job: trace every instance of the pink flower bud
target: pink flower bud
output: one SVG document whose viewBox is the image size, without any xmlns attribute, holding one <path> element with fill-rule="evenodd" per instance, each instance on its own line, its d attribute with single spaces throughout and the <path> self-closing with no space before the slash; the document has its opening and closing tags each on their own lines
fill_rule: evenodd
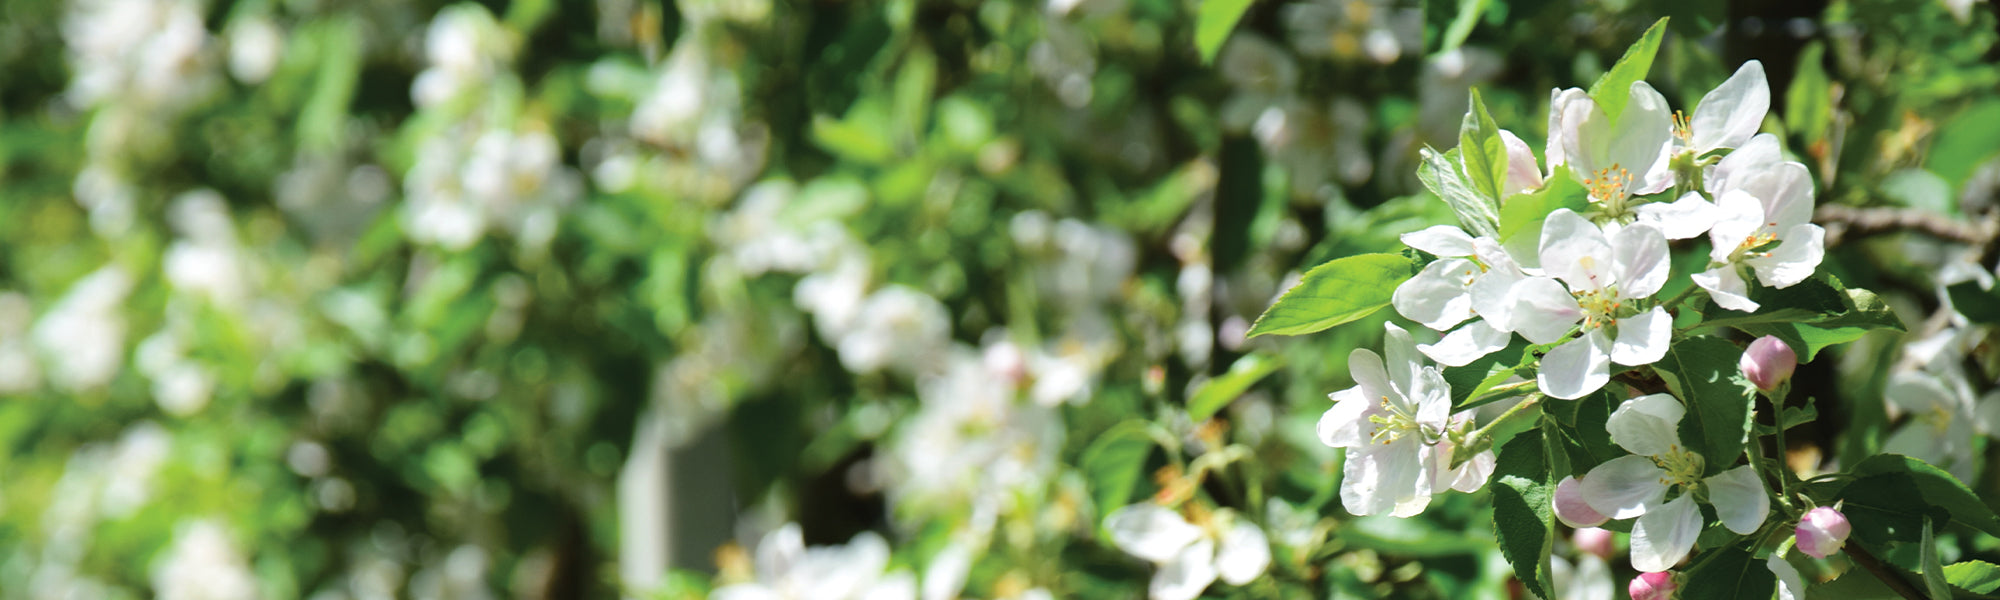
<svg viewBox="0 0 2000 600">
<path fill-rule="evenodd" d="M 1649 572 L 1640 574 L 1631 581 L 1628 586 L 1628 593 L 1633 600 L 1668 600 L 1677 586 L 1673 580 L 1672 574 L 1668 572 Z"/>
<path fill-rule="evenodd" d="M 1839 551 L 1843 546 L 1851 531 L 1851 525 L 1841 512 L 1831 507 L 1818 507 L 1807 512 L 1801 519 L 1796 529 L 1796 546 L 1807 554 L 1816 558 L 1825 558 Z"/>
<path fill-rule="evenodd" d="M 1572 543 L 1581 551 L 1608 560 L 1614 550 L 1614 535 L 1611 531 L 1596 527 L 1583 527 L 1576 530 L 1572 537 Z"/>
<path fill-rule="evenodd" d="M 1761 391 L 1772 392 L 1791 377 L 1797 364 L 1797 355 L 1787 344 L 1775 337 L 1767 335 L 1754 340 L 1743 353 L 1739 365 L 1746 378 Z"/>
<path fill-rule="evenodd" d="M 1553 496 L 1553 508 L 1556 516 L 1565 524 L 1575 528 L 1596 527 L 1609 519 L 1594 509 L 1584 500 L 1580 482 L 1573 477 L 1565 477 L 1558 485 Z"/>
</svg>

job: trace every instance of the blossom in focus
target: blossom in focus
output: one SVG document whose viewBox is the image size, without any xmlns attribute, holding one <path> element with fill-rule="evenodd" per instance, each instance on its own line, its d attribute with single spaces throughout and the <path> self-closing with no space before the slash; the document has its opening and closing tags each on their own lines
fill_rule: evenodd
<svg viewBox="0 0 2000 600">
<path fill-rule="evenodd" d="M 1714 222 L 1708 233 L 1711 241 L 1711 269 L 1690 276 L 1721 307 L 1743 311 L 1755 311 L 1760 304 L 1748 298 L 1749 290 L 1741 268 L 1749 268 L 1762 285 L 1783 289 L 1804 280 L 1816 270 L 1824 255 L 1824 229 L 1811 222 L 1814 205 L 1811 175 L 1802 164 L 1782 160 L 1775 135 L 1761 134 L 1715 165 L 1706 184 L 1715 200 Z"/>
<path fill-rule="evenodd" d="M 1781 385 L 1789 380 L 1797 365 L 1797 355 L 1787 344 L 1775 337 L 1767 335 L 1754 340 L 1746 349 L 1739 362 L 1739 367 L 1747 379 L 1761 391 L 1768 393 L 1776 390 Z"/>
<path fill-rule="evenodd" d="M 1141 503 L 1123 507 L 1106 516 L 1104 525 L 1116 546 L 1132 555 L 1154 563 L 1158 568 L 1149 586 L 1150 600 L 1193 600 L 1218 578 L 1231 585 L 1244 585 L 1264 574 L 1271 562 L 1269 542 L 1261 528 L 1229 511 L 1216 512 L 1204 526 L 1190 523 L 1176 512 L 1156 504 Z"/>
<path fill-rule="evenodd" d="M 1752 60 L 1745 63 L 1729 78 L 1705 95 L 1697 105 L 1691 117 L 1675 125 L 1675 140 L 1682 150 L 1699 156 L 1718 149 L 1732 149 L 1744 145 L 1760 128 L 1770 106 L 1771 91 L 1760 61 Z"/>
<path fill-rule="evenodd" d="M 1470 492 L 1482 487 L 1493 468 L 1493 454 L 1487 450 L 1453 469 L 1450 464 L 1455 443 L 1452 438 L 1471 425 L 1470 415 L 1451 416 L 1450 389 L 1438 368 L 1423 364 L 1408 332 L 1388 322 L 1385 343 L 1386 360 L 1367 349 L 1355 349 L 1349 359 L 1356 386 L 1330 395 L 1335 404 L 1322 416 L 1317 428 L 1321 441 L 1331 447 L 1348 448 L 1341 491 L 1343 504 L 1350 513 L 1361 515 L 1387 514 L 1405 518 L 1422 512 L 1435 491 L 1447 488 Z"/>
<path fill-rule="evenodd" d="M 1583 334 L 1554 348 L 1545 356 L 1537 379 L 1542 391 L 1553 398 L 1574 399 L 1596 391 L 1609 381 L 1610 362 L 1631 366 L 1650 364 L 1664 356 L 1672 329 L 1671 318 L 1661 306 L 1642 310 L 1639 301 L 1650 297 L 1662 287 L 1669 274 L 1666 240 L 1657 229 L 1640 223 L 1610 231 L 1593 224 L 1569 209 L 1559 209 L 1547 216 L 1540 240 L 1540 260 L 1546 276 L 1522 279 L 1510 292 L 1514 305 L 1509 327 L 1537 345 L 1559 342 L 1580 322 Z"/>
<path fill-rule="evenodd" d="M 1743 536 L 1755 532 L 1768 515 L 1770 501 L 1763 484 L 1753 468 L 1745 464 L 1703 479 L 1705 457 L 1679 444 L 1678 426 L 1686 411 L 1679 401 L 1667 394 L 1654 394 L 1625 400 L 1605 422 L 1613 442 L 1633 454 L 1613 459 L 1593 468 L 1582 481 L 1583 497 L 1594 509 L 1615 519 L 1639 518 L 1631 533 L 1632 565 L 1642 572 L 1669 570 L 1690 552 L 1703 525 L 1701 512 L 1694 502 L 1697 488 L 1706 488 L 1707 498 L 1726 528 Z M 1672 500 L 1665 499 L 1669 491 L 1680 491 Z"/>
<path fill-rule="evenodd" d="M 1628 103 L 1616 118 L 1611 117 L 1584 90 L 1573 88 L 1552 92 L 1547 155 L 1550 169 L 1567 166 L 1573 179 L 1583 184 L 1595 209 L 1613 217 L 1623 215 L 1627 200 L 1633 196 L 1659 193 L 1671 186 L 1675 180 L 1668 154 L 1673 132 L 1672 121 L 1665 99 L 1647 83 L 1640 81 L 1631 85 Z"/>
<path fill-rule="evenodd" d="M 1851 531 L 1851 525 L 1843 514 L 1833 507 L 1817 507 L 1804 514 L 1795 530 L 1796 544 L 1799 549 L 1816 558 L 1825 558 L 1837 552 L 1843 547 Z"/>
<path fill-rule="evenodd" d="M 1512 336 L 1506 327 L 1508 302 L 1505 296 L 1513 284 L 1526 276 L 1518 264 L 1497 241 L 1484 237 L 1475 238 L 1456 227 L 1441 225 L 1401 235 L 1402 241 L 1411 247 L 1440 257 L 1397 288 L 1392 296 L 1392 305 L 1404 316 L 1439 331 L 1452 330 L 1437 343 L 1419 346 L 1419 350 L 1432 359 L 1447 366 L 1462 366 L 1506 346 Z M 1469 321 L 1465 326 L 1451 330 L 1454 326 Z"/>
</svg>

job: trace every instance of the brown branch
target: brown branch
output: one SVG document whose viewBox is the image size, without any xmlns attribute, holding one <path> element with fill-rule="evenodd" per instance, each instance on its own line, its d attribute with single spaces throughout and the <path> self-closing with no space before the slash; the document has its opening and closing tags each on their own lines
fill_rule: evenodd
<svg viewBox="0 0 2000 600">
<path fill-rule="evenodd" d="M 1919 590 L 1907 580 L 1887 567 L 1878 559 L 1857 544 L 1848 544 L 1845 549 L 1851 559 L 1875 576 L 1899 595 L 1910 600 L 1928 600 L 1928 594 Z"/>
<path fill-rule="evenodd" d="M 1866 208 L 1826 203 L 1815 210 L 1814 220 L 1826 229 L 1825 245 L 1833 246 L 1850 236 L 1858 237 L 1900 231 L 1915 231 L 1946 240 L 1981 246 L 1994 240 L 1996 233 L 1995 219 L 1989 218 L 1974 222 L 1968 219 L 1956 219 L 1937 213 L 1908 208 L 1876 207 Z"/>
</svg>

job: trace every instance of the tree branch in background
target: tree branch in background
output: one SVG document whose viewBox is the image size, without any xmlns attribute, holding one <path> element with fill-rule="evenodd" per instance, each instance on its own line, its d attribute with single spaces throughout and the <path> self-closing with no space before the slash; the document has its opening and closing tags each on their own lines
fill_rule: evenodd
<svg viewBox="0 0 2000 600">
<path fill-rule="evenodd" d="M 1832 204 L 1818 206 L 1813 220 L 1826 228 L 1825 246 L 1835 246 L 1849 236 L 1858 237 L 1904 230 L 1917 231 L 1937 238 L 1980 246 L 1990 243 L 1996 236 L 1996 221 L 1990 217 L 1979 221 L 1955 219 L 1941 214 L 1916 209 L 1883 207 L 1866 208 Z"/>
</svg>

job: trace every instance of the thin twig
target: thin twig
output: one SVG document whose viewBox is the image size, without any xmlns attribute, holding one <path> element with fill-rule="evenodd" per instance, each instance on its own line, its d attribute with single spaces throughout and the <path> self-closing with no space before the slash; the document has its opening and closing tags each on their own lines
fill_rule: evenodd
<svg viewBox="0 0 2000 600">
<path fill-rule="evenodd" d="M 1814 220 L 1826 229 L 1825 246 L 1835 246 L 1847 237 L 1859 237 L 1897 231 L 1915 231 L 1946 240 L 1978 245 L 1986 244 L 1995 238 L 1996 226 L 1994 219 L 1985 219 L 1978 221 L 1958 220 L 1933 212 L 1907 208 L 1883 207 L 1866 208 L 1835 204 L 1824 204 L 1815 209 Z"/>
<path fill-rule="evenodd" d="M 1848 544 L 1845 549 L 1852 560 L 1874 575 L 1899 595 L 1910 600 L 1928 600 L 1928 596 L 1898 574 L 1884 566 L 1882 562 L 1857 544 Z"/>
</svg>

